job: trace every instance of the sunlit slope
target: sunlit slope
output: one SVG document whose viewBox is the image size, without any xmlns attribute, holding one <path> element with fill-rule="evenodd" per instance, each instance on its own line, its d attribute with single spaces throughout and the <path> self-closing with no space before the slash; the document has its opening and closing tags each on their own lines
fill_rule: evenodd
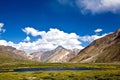
<svg viewBox="0 0 120 80">
<path fill-rule="evenodd" d="M 70 62 L 77 62 L 75 63 L 79 62 L 82 63 L 97 62 L 119 62 L 120 60 L 120 30 L 119 28 L 116 32 L 112 33 L 101 38 L 94 41 L 88 46 L 80 52 L 79 53 L 79 54 L 72 59 L 71 60 Z"/>
</svg>

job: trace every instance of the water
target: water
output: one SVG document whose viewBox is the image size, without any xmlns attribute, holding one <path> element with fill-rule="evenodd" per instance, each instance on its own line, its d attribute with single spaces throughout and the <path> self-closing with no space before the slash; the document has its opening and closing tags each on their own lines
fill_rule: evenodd
<svg viewBox="0 0 120 80">
<path fill-rule="evenodd" d="M 89 70 L 98 70 L 98 68 L 79 68 L 75 67 L 77 68 L 26 68 L 14 69 L 13 72 L 25 72 L 38 71 L 59 71 L 72 70 L 76 71 Z"/>
</svg>

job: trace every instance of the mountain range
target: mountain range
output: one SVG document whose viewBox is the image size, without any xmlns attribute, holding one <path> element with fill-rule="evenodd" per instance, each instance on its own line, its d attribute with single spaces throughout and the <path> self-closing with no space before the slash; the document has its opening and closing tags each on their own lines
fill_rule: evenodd
<svg viewBox="0 0 120 80">
<path fill-rule="evenodd" d="M 0 60 L 4 58 L 4 60 L 7 59 L 13 59 L 26 60 L 30 60 L 42 62 L 60 62 L 58 63 L 65 62 L 69 62 L 70 59 L 76 56 L 79 50 L 77 49 L 72 50 L 74 51 L 66 49 L 61 46 L 58 46 L 56 49 L 48 51 L 43 51 L 35 52 L 30 54 L 23 52 L 25 51 L 17 50 L 17 49 L 10 46 L 5 46 L 1 45 L 0 48 Z"/>
<path fill-rule="evenodd" d="M 76 55 L 76 51 L 78 50 L 74 49 L 73 51 L 71 50 L 66 49 L 61 46 L 59 46 L 55 49 L 50 51 L 44 51 L 36 52 L 31 54 L 33 57 L 33 61 L 35 58 L 35 60 L 43 62 L 67 62 Z M 78 52 L 77 51 L 77 53 L 78 53 Z"/>
<path fill-rule="evenodd" d="M 97 63 L 114 62 L 119 62 L 120 60 L 120 30 L 119 28 L 116 32 L 109 34 L 92 42 L 92 43 L 82 50 L 81 51 L 77 49 L 70 50 L 63 48 L 65 47 L 60 46 L 59 45 L 56 49 L 48 51 L 41 51 L 35 52 L 31 54 L 28 54 L 23 51 L 19 50 L 17 50 L 17 49 L 10 46 L 2 46 L 1 44 L 0 49 L 0 59 L 1 63 L 3 60 L 1 59 L 5 59 L 4 60 L 9 58 L 10 60 L 12 59 L 29 60 L 44 62 L 50 62 L 55 63 L 53 62 L 62 63 L 66 62 L 77 63 Z"/>
</svg>

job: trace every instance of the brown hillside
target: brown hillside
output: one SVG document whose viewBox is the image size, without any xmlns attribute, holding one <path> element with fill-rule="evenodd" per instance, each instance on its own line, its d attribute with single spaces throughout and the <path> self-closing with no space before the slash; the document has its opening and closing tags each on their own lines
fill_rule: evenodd
<svg viewBox="0 0 120 80">
<path fill-rule="evenodd" d="M 115 62 L 120 61 L 120 29 L 119 29 L 114 33 L 112 33 L 94 41 L 88 46 L 86 48 L 79 52 L 79 54 L 72 59 L 71 58 L 70 62 L 78 62 L 82 63 L 97 62 Z"/>
</svg>

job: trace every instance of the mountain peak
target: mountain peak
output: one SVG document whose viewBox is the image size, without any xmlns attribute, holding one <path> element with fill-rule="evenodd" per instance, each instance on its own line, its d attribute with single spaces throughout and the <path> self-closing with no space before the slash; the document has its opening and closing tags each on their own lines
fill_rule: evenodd
<svg viewBox="0 0 120 80">
<path fill-rule="evenodd" d="M 120 28 L 116 31 L 116 35 L 119 36 L 120 34 Z"/>
<path fill-rule="evenodd" d="M 64 49 L 62 46 L 59 46 L 55 49 L 59 50 Z"/>
<path fill-rule="evenodd" d="M 120 28 L 116 31 L 119 32 L 120 32 Z"/>
<path fill-rule="evenodd" d="M 6 48 L 10 51 L 16 50 L 17 49 L 11 46 L 6 46 Z"/>
</svg>

